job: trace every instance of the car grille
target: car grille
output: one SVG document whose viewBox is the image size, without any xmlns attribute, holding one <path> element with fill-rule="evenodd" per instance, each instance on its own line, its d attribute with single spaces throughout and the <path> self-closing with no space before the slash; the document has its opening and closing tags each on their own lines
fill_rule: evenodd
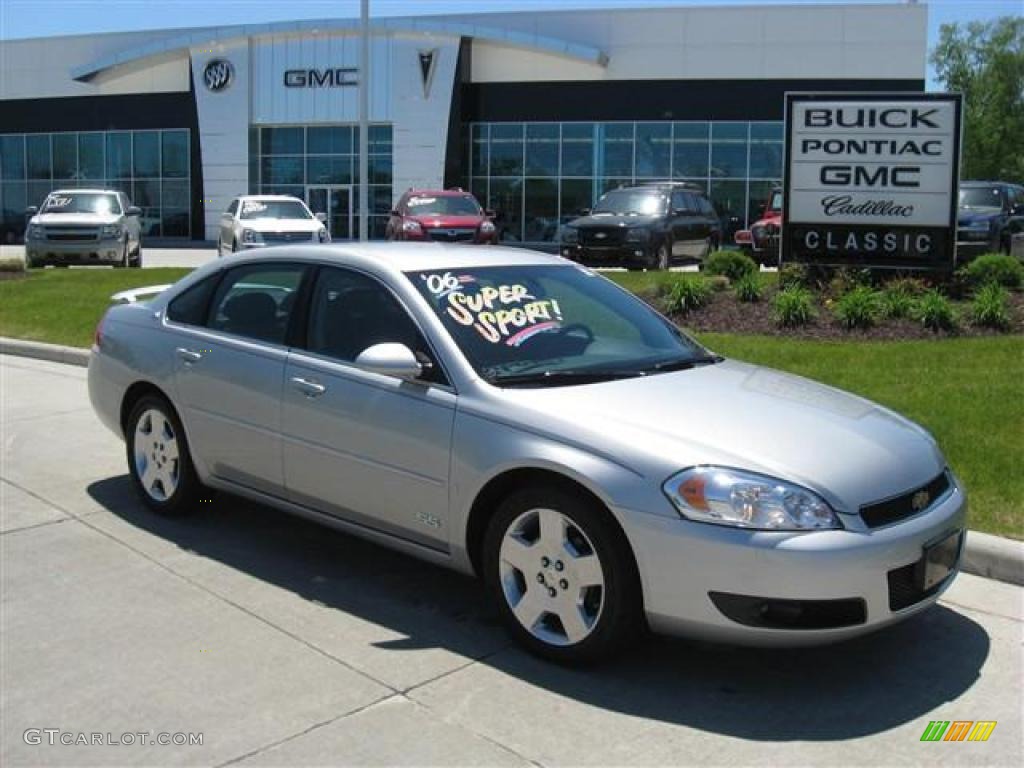
<svg viewBox="0 0 1024 768">
<path fill-rule="evenodd" d="M 310 242 L 312 239 L 312 233 L 308 232 L 262 232 L 261 235 L 265 243 L 270 244 L 278 244 L 300 242 Z"/>
<path fill-rule="evenodd" d="M 624 242 L 626 227 L 595 227 L 593 228 L 582 228 L 578 231 L 581 244 L 591 246 L 601 246 L 618 245 Z"/>
<path fill-rule="evenodd" d="M 78 242 L 87 241 L 94 241 L 99 239 L 99 228 L 93 227 L 45 227 L 45 238 L 50 241 L 74 241 Z"/>
<path fill-rule="evenodd" d="M 893 498 L 862 507 L 860 511 L 861 516 L 867 526 L 873 528 L 893 523 L 925 511 L 930 507 L 952 487 L 948 472 L 944 472 L 927 484 Z M 926 500 L 922 505 L 920 498 Z M 920 494 L 927 494 L 927 496 L 917 496 Z M 915 497 L 918 502 L 915 506 Z"/>
<path fill-rule="evenodd" d="M 427 233 L 431 240 L 442 242 L 461 242 L 474 241 L 476 234 L 476 228 L 434 228 L 432 229 L 427 229 Z"/>
</svg>

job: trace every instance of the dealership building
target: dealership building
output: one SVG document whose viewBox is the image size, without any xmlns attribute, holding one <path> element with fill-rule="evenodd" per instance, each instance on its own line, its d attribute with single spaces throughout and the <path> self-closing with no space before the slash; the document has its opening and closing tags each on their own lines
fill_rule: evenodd
<svg viewBox="0 0 1024 768">
<path fill-rule="evenodd" d="M 496 213 L 504 242 L 545 243 L 555 239 L 559 226 L 610 188 L 655 178 L 694 181 L 706 189 L 728 228 L 748 224 L 782 174 L 784 94 L 788 91 L 924 91 L 927 11 L 924 4 L 696 7 L 387 17 L 371 21 L 369 84 L 369 173 L 359 179 L 358 130 L 360 35 L 359 22 L 350 18 L 0 41 L 0 200 L 3 241 L 21 237 L 26 205 L 37 205 L 54 187 L 122 188 L 142 211 L 146 237 L 214 240 L 221 214 L 234 196 L 246 193 L 292 193 L 327 214 L 335 240 L 357 233 L 358 184 L 368 183 L 371 234 L 380 237 L 393 202 L 408 188 L 464 187 Z"/>
</svg>

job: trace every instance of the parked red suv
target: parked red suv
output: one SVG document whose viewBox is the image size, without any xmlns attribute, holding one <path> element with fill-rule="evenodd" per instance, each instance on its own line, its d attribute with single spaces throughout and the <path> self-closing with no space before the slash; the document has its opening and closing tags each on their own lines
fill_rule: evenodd
<svg viewBox="0 0 1024 768">
<path fill-rule="evenodd" d="M 779 256 L 783 195 L 781 188 L 774 188 L 762 210 L 762 216 L 749 229 L 736 231 L 734 238 L 736 244 L 758 262 L 767 266 L 777 265 Z"/>
<path fill-rule="evenodd" d="M 459 242 L 482 244 L 496 244 L 498 237 L 497 229 L 493 221 L 494 212 L 483 210 L 473 195 L 458 188 L 444 190 L 408 190 L 400 199 L 392 211 L 385 232 L 386 239 L 391 240 Z"/>
</svg>

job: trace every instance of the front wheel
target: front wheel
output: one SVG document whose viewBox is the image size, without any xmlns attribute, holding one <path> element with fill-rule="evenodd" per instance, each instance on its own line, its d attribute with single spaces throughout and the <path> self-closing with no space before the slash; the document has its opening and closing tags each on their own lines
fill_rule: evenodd
<svg viewBox="0 0 1024 768">
<path fill-rule="evenodd" d="M 134 259 L 132 260 L 131 265 L 134 268 L 141 268 L 143 264 L 142 248 L 140 243 L 135 252 Z"/>
<path fill-rule="evenodd" d="M 484 544 L 484 565 L 488 587 L 509 630 L 526 649 L 544 658 L 563 663 L 594 661 L 614 653 L 643 626 L 642 599 L 633 559 L 622 534 L 604 511 L 558 488 L 537 488 L 516 492 L 501 505 L 489 525 Z"/>
<path fill-rule="evenodd" d="M 125 427 L 127 458 L 130 474 L 136 491 L 144 503 L 153 510 L 164 515 L 180 515 L 192 511 L 199 497 L 201 487 L 193 465 L 182 425 L 173 409 L 166 400 L 153 394 L 141 398 L 132 409 Z"/>
</svg>

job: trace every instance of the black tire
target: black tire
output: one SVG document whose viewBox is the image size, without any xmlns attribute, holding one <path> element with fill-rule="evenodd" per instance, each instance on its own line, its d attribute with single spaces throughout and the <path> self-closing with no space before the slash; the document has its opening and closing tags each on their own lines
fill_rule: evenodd
<svg viewBox="0 0 1024 768">
<path fill-rule="evenodd" d="M 126 268 L 130 266 L 130 259 L 129 242 L 127 238 L 123 242 L 122 256 L 120 261 L 113 264 L 114 268 Z"/>
<path fill-rule="evenodd" d="M 231 252 L 236 254 L 238 250 L 238 246 L 237 239 L 233 239 L 231 248 Z"/>
<path fill-rule="evenodd" d="M 131 263 L 131 268 L 141 268 L 143 264 L 143 260 L 141 243 L 136 250 L 134 258 Z"/>
<path fill-rule="evenodd" d="M 158 514 L 169 516 L 179 516 L 193 512 L 197 506 L 203 489 L 195 472 L 183 427 L 173 407 L 162 397 L 155 395 L 144 395 L 133 406 L 125 424 L 126 457 L 133 486 L 143 503 Z M 176 489 L 163 500 L 154 497 L 143 486 L 135 458 L 136 430 L 138 423 L 148 411 L 160 411 L 173 432 L 178 449 Z"/>
<path fill-rule="evenodd" d="M 538 656 L 558 663 L 569 664 L 594 662 L 613 655 L 642 633 L 645 628 L 640 581 L 629 545 L 608 512 L 579 496 L 556 486 L 538 486 L 517 491 L 504 500 L 489 523 L 483 546 L 482 560 L 486 585 L 508 630 L 525 649 Z M 539 639 L 521 624 L 513 612 L 503 590 L 500 573 L 500 554 L 502 541 L 508 529 L 523 513 L 535 509 L 551 509 L 568 518 L 591 542 L 604 572 L 603 605 L 592 629 L 580 642 L 569 645 L 556 645 Z"/>
</svg>

